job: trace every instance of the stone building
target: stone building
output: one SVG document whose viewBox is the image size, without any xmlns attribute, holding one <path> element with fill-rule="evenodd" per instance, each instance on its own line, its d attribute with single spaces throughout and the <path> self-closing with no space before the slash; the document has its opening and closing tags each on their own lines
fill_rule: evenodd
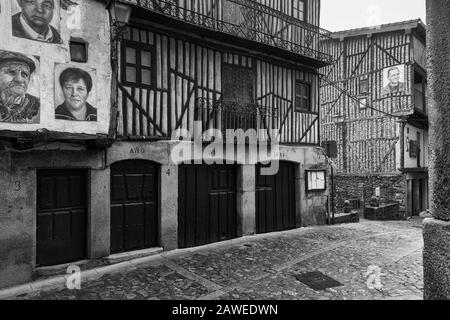
<svg viewBox="0 0 450 320">
<path fill-rule="evenodd" d="M 110 261 L 179 248 L 191 247 L 243 236 L 326 223 L 328 211 L 329 164 L 320 146 L 319 127 L 319 69 L 331 62 L 331 56 L 321 51 L 320 42 L 330 34 L 319 28 L 320 0 L 270 1 L 263 0 L 171 1 L 155 0 L 81 1 L 75 6 L 60 5 L 71 1 L 36 1 L 18 6 L 15 0 L 2 1 L 0 16 L 0 83 L 2 87 L 0 117 L 0 220 L 0 288 L 28 281 L 36 275 L 99 259 Z M 236 133 L 231 143 L 224 144 L 219 136 L 227 129 Z M 275 175 L 264 175 L 267 160 L 280 167 Z M 32 10 L 40 12 L 41 18 L 33 19 Z M 247 140 L 235 131 L 247 132 Z"/>
<path fill-rule="evenodd" d="M 427 19 L 428 27 L 427 34 L 428 38 L 427 45 L 427 60 L 430 97 L 430 106 L 429 110 L 430 118 L 430 210 L 433 218 L 424 220 L 424 298 L 428 300 L 450 300 L 450 199 L 449 195 L 450 167 L 450 157 L 448 151 L 450 147 L 450 111 L 448 102 L 450 98 L 450 47 L 449 43 L 450 35 L 450 22 L 447 18 L 450 14 L 450 0 L 427 0 Z"/>
<path fill-rule="evenodd" d="M 334 161 L 337 168 L 335 179 L 337 206 L 339 210 L 345 200 L 350 200 L 356 208 L 367 205 L 372 196 L 378 196 L 382 204 L 400 203 L 400 217 L 408 217 L 418 215 L 428 208 L 428 135 L 426 59 L 426 26 L 419 20 L 413 20 L 372 27 L 363 28 L 332 33 L 331 40 L 327 40 L 322 43 L 324 50 L 335 57 L 334 63 L 322 69 L 321 108 L 321 137 L 324 144 L 337 143 L 337 157 Z"/>
</svg>

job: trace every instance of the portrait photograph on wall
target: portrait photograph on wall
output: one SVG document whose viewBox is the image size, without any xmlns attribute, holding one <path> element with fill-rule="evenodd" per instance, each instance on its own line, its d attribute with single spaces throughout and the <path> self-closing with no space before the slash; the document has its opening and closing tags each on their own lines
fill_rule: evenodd
<svg viewBox="0 0 450 320">
<path fill-rule="evenodd" d="M 40 71 L 40 67 L 39 58 L 19 53 L 2 50 L 0 50 L 0 122 L 9 123 L 30 123 L 32 124 L 40 122 L 40 81 L 39 77 Z"/>
<path fill-rule="evenodd" d="M 55 116 L 55 120 L 76 121 L 97 122 L 96 70 L 63 64 L 55 64 L 55 103 L 56 101 Z"/>
<path fill-rule="evenodd" d="M 62 42 L 59 29 L 60 23 L 59 0 L 10 0 L 12 3 L 12 33 L 15 37 L 50 43 L 57 44 L 61 44 Z"/>
<path fill-rule="evenodd" d="M 405 65 L 397 65 L 393 66 L 383 69 L 383 83 L 382 96 L 398 93 L 402 93 L 406 91 L 405 78 Z"/>
</svg>

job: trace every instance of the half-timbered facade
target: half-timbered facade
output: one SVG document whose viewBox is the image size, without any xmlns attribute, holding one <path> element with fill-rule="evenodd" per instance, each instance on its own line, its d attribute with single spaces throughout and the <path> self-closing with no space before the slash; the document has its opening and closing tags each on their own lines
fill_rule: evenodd
<svg viewBox="0 0 450 320">
<path fill-rule="evenodd" d="M 425 27 L 419 19 L 374 27 L 332 33 L 332 40 L 323 41 L 324 49 L 334 57 L 334 63 L 322 69 L 321 96 L 321 136 L 323 142 L 337 142 L 338 156 L 334 161 L 337 168 L 336 186 L 339 206 L 346 200 L 362 203 L 364 198 L 367 205 L 372 196 L 378 195 L 383 203 L 399 202 L 403 216 L 417 215 L 427 209 L 428 130 L 425 38 L 426 34 Z"/>
<path fill-rule="evenodd" d="M 284 230 L 308 225 L 326 223 L 328 196 L 325 180 L 328 174 L 328 165 L 320 146 L 320 124 L 319 69 L 330 63 L 332 57 L 321 50 L 321 42 L 329 33 L 319 27 L 320 1 L 284 1 L 219 0 L 211 1 L 124 0 L 119 2 L 131 6 L 130 22 L 125 25 L 118 45 L 117 108 L 117 142 L 108 150 L 107 163 L 113 168 L 117 163 L 150 161 L 160 176 L 160 184 L 151 188 L 160 191 L 158 218 L 161 226 L 151 232 L 157 232 L 159 245 L 165 249 L 191 247 L 252 234 Z M 211 136 L 199 146 L 194 139 L 199 128 L 201 133 L 214 130 L 224 135 L 227 130 L 246 132 L 251 137 L 251 130 L 256 130 L 256 139 L 224 143 L 226 151 L 211 150 Z M 130 215 L 136 214 L 133 208 L 124 206 L 112 213 L 111 220 L 119 224 L 119 238 L 128 233 L 126 225 L 120 225 Z M 274 176 L 262 176 L 262 161 L 279 158 L 279 169 Z M 258 151 L 264 144 L 278 142 L 280 150 L 276 155 L 261 156 Z M 174 161 L 173 154 L 178 153 L 181 135 L 188 146 L 182 161 Z M 112 174 L 111 189 L 124 189 L 128 180 Z M 318 189 L 307 190 L 307 178 L 322 180 Z M 139 249 L 149 248 L 142 240 Z M 239 149 L 238 154 L 227 152 L 234 148 Z"/>
</svg>

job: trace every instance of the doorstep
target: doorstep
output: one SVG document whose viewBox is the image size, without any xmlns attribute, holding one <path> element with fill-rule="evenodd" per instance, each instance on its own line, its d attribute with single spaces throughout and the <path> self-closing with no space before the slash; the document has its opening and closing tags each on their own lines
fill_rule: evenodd
<svg viewBox="0 0 450 320">
<path fill-rule="evenodd" d="M 111 255 L 103 259 L 108 263 L 111 264 L 115 264 L 120 263 L 126 261 L 133 260 L 141 258 L 149 257 L 160 254 L 163 252 L 163 248 L 152 248 L 148 249 L 134 251 L 121 253 Z"/>
<path fill-rule="evenodd" d="M 40 277 L 46 277 L 58 275 L 67 274 L 67 269 L 71 266 L 77 266 L 81 268 L 87 265 L 92 261 L 89 260 L 83 260 L 81 261 L 53 266 L 39 267 L 35 269 L 35 276 Z"/>
</svg>

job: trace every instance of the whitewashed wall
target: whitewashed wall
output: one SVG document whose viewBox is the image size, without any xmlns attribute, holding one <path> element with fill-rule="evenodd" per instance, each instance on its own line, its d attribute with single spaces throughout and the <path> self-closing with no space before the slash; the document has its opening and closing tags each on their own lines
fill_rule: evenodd
<svg viewBox="0 0 450 320">
<path fill-rule="evenodd" d="M 43 129 L 62 132 L 94 134 L 105 134 L 109 132 L 111 102 L 110 104 L 111 90 L 110 37 L 108 13 L 103 3 L 92 0 L 78 0 L 80 13 L 79 29 L 68 26 L 76 25 L 76 16 L 65 10 L 59 9 L 59 1 L 55 1 L 56 5 L 55 14 L 60 11 L 60 32 L 64 45 L 59 45 L 13 37 L 12 32 L 11 20 L 12 0 L 0 0 L 0 50 L 6 50 L 40 57 L 40 96 L 41 108 L 39 124 L 17 124 L 0 122 L 0 130 L 27 131 L 33 131 Z M 97 105 L 98 122 L 84 122 L 55 120 L 55 81 L 55 64 L 65 63 L 85 69 L 96 69 Z M 89 43 L 88 62 L 83 63 L 70 62 L 69 41 L 70 37 L 80 38 Z"/>
</svg>

